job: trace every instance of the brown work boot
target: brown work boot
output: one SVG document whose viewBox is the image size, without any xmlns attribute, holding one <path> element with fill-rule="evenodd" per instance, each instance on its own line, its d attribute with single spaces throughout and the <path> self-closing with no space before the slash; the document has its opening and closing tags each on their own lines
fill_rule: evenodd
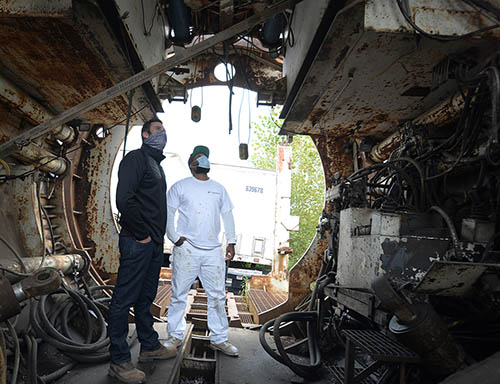
<svg viewBox="0 0 500 384">
<path fill-rule="evenodd" d="M 129 361 L 121 363 L 118 364 L 110 363 L 108 374 L 109 375 L 117 379 L 121 382 L 129 384 L 134 384 L 143 383 L 146 381 L 146 377 L 145 373 L 138 369 Z"/>
<path fill-rule="evenodd" d="M 239 352 L 237 348 L 233 345 L 227 341 L 218 344 L 210 343 L 210 348 L 214 350 L 217 350 L 229 356 L 233 357 L 237 357 L 239 356 Z"/>
<path fill-rule="evenodd" d="M 177 348 L 172 344 L 168 343 L 164 345 L 161 345 L 156 349 L 152 351 L 141 351 L 138 360 L 141 362 L 149 362 L 155 360 L 162 360 L 171 358 L 175 357 L 177 353 Z"/>
</svg>

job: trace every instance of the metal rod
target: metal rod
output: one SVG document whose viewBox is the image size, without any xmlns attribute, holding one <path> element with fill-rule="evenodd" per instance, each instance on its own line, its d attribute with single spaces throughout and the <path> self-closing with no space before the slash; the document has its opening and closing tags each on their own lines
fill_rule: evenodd
<svg viewBox="0 0 500 384">
<path fill-rule="evenodd" d="M 259 13 L 252 16 L 203 41 L 168 58 L 153 66 L 140 72 L 104 91 L 67 110 L 50 120 L 36 126 L 4 144 L 0 145 L 0 158 L 3 158 L 19 150 L 33 139 L 40 137 L 48 133 L 54 128 L 71 120 L 107 102 L 115 97 L 120 95 L 149 81 L 167 70 L 182 64 L 210 48 L 238 34 L 245 32 L 256 25 L 281 12 L 288 8 L 292 7 L 302 0 L 283 0 Z"/>
</svg>

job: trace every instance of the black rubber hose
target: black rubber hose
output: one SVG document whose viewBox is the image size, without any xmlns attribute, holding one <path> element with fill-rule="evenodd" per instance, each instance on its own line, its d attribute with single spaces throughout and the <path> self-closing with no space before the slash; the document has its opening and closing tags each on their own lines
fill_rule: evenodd
<svg viewBox="0 0 500 384">
<path fill-rule="evenodd" d="M 30 365 L 31 366 L 30 373 L 30 378 L 33 384 L 38 384 L 38 379 L 37 381 L 38 373 L 38 343 L 35 337 L 31 335 L 32 336 L 28 336 L 31 338 L 32 347 L 32 351 Z"/>
<path fill-rule="evenodd" d="M 40 319 L 41 324 L 46 328 L 47 332 L 43 332 L 44 334 L 48 333 L 54 340 L 45 340 L 50 343 L 53 342 L 59 342 L 61 347 L 68 352 L 73 352 L 77 353 L 98 351 L 108 345 L 109 341 L 106 337 L 106 325 L 103 317 L 101 313 L 93 303 L 83 295 L 80 295 L 68 289 L 67 292 L 74 299 L 80 302 L 82 298 L 90 308 L 96 315 L 99 321 L 101 328 L 101 334 L 99 338 L 96 342 L 91 344 L 79 343 L 63 335 L 49 322 L 46 314 L 45 307 L 47 296 L 42 296 L 38 305 L 38 309 L 37 313 Z M 89 316 L 88 310 L 84 310 L 84 315 Z"/>
<path fill-rule="evenodd" d="M 14 327 L 11 322 L 8 319 L 6 322 L 9 332 L 13 340 L 14 344 L 15 351 L 14 352 L 14 359 L 13 370 L 10 383 L 12 384 L 16 384 L 19 370 L 20 360 L 20 354 L 21 356 L 20 349 L 19 339 L 18 337 Z"/>
<path fill-rule="evenodd" d="M 109 339 L 105 339 L 101 340 L 102 336 L 97 342 L 87 345 L 75 342 L 72 340 L 67 338 L 58 332 L 48 321 L 45 312 L 40 310 L 42 300 L 47 297 L 42 296 L 40 300 L 40 305 L 32 305 L 30 309 L 30 318 L 31 324 L 37 335 L 45 341 L 65 353 L 67 352 L 74 353 L 78 355 L 100 351 L 109 344 Z M 39 315 L 42 315 L 43 320 L 43 325 L 51 328 L 52 334 L 47 333 L 40 323 Z M 102 318 L 102 315 L 95 305 L 94 305 L 92 309 L 96 314 L 97 316 Z M 106 334 L 106 329 L 104 328 L 103 333 Z"/>
<path fill-rule="evenodd" d="M 285 365 L 286 365 L 286 362 L 282 359 L 280 355 L 275 352 L 269 345 L 265 339 L 266 333 L 270 327 L 274 325 L 275 319 L 274 319 L 267 321 L 261 328 L 259 332 L 259 340 L 262 346 L 267 353 L 273 358 L 279 362 Z"/>
<path fill-rule="evenodd" d="M 75 367 L 76 363 L 72 362 L 67 364 L 55 371 L 49 374 L 41 376 L 39 376 L 39 379 L 44 383 L 49 383 L 58 379 Z"/>
<path fill-rule="evenodd" d="M 276 319 L 266 322 L 261 329 L 259 333 L 259 340 L 265 351 L 272 357 L 279 362 L 289 367 L 293 372 L 302 377 L 309 378 L 317 376 L 317 369 L 321 364 L 321 356 L 318 343 L 317 322 L 318 318 L 316 312 L 293 312 L 282 315 Z M 293 362 L 289 357 L 281 342 L 279 328 L 283 322 L 294 321 L 307 322 L 308 344 L 311 364 L 301 364 Z M 273 325 L 273 335 L 275 343 L 279 353 L 277 353 L 270 347 L 265 338 L 266 332 Z"/>
<path fill-rule="evenodd" d="M 310 312 L 295 312 L 283 314 L 275 320 L 273 330 L 273 335 L 275 343 L 281 358 L 290 369 L 302 377 L 313 377 L 317 375 L 317 369 L 321 364 L 321 356 L 318 343 L 316 322 L 318 321 L 317 313 L 309 311 Z M 309 365 L 297 363 L 291 360 L 281 342 L 279 327 L 284 322 L 288 322 L 293 321 L 307 322 L 308 343 L 310 358 L 310 363 Z"/>
</svg>

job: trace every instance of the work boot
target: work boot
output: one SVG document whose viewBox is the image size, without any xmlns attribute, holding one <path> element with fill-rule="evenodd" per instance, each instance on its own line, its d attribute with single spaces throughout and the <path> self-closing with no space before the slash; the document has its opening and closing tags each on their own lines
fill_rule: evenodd
<svg viewBox="0 0 500 384">
<path fill-rule="evenodd" d="M 177 349 L 173 344 L 167 343 L 166 345 L 161 345 L 156 349 L 152 351 L 141 351 L 138 360 L 141 362 L 149 362 L 155 360 L 160 360 L 169 359 L 175 357 L 177 353 Z"/>
<path fill-rule="evenodd" d="M 182 344 L 182 340 L 179 339 L 173 336 L 169 336 L 167 339 L 166 343 L 172 345 L 176 347 L 174 348 L 179 348 Z"/>
<path fill-rule="evenodd" d="M 138 369 L 129 361 L 117 364 L 110 363 L 108 375 L 115 378 L 121 382 L 129 384 L 134 384 L 143 383 L 146 381 L 146 377 L 145 373 Z"/>
<path fill-rule="evenodd" d="M 210 348 L 214 350 L 217 350 L 229 356 L 233 357 L 237 357 L 239 356 L 239 352 L 237 348 L 233 345 L 227 341 L 217 344 L 211 342 L 210 344 Z"/>
</svg>

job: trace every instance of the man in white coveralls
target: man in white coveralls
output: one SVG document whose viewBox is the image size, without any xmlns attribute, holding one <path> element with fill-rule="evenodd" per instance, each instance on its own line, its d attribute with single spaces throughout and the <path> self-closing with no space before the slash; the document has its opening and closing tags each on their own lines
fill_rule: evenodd
<svg viewBox="0 0 500 384">
<path fill-rule="evenodd" d="M 194 281 L 199 277 L 208 296 L 208 327 L 210 331 L 210 345 L 212 349 L 220 351 L 230 356 L 238 356 L 239 350 L 227 340 L 228 322 L 225 307 L 225 262 L 219 237 L 220 231 L 220 218 L 222 218 L 228 243 L 225 256 L 226 261 L 234 258 L 236 238 L 232 211 L 234 207 L 224 187 L 207 176 L 210 168 L 208 147 L 196 146 L 188 161 L 192 176 L 179 181 L 170 188 L 167 195 L 167 236 L 174 244 L 172 255 L 172 292 L 168 309 L 168 326 L 169 342 L 177 346 L 181 344 L 186 327 L 184 316 L 188 293 Z M 176 211 L 180 211 L 176 229 L 174 221 Z"/>
</svg>

